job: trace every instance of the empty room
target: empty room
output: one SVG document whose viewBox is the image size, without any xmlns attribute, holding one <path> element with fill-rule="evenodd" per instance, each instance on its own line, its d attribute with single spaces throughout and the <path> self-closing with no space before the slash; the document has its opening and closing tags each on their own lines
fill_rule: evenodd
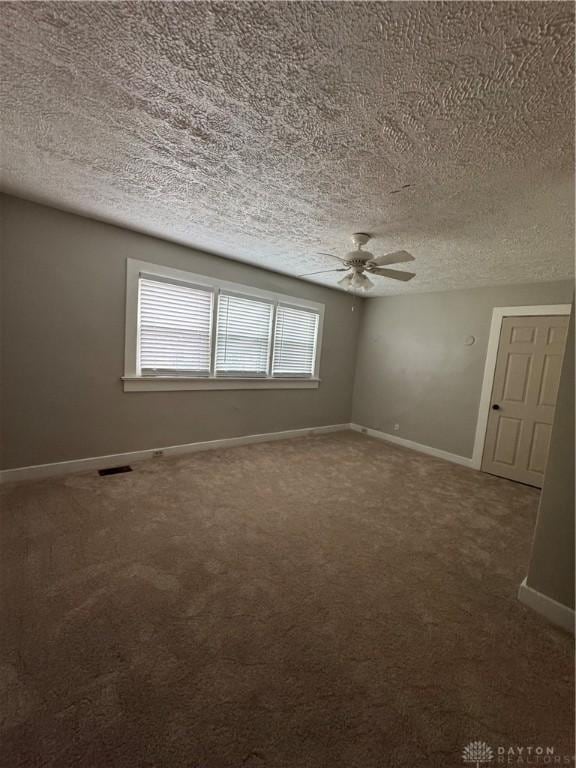
<svg viewBox="0 0 576 768">
<path fill-rule="evenodd" d="M 574 4 L 570 2 L 331 2 L 327 0 L 228 2 L 24 2 L 0 2 L 0 767 L 27 768 L 440 768 L 574 764 Z"/>
</svg>

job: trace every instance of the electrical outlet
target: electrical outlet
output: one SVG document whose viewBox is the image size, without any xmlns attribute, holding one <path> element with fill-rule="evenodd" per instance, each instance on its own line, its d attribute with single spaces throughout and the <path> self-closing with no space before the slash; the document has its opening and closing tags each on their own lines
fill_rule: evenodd
<svg viewBox="0 0 576 768">
<path fill-rule="evenodd" d="M 394 431 L 396 431 L 396 432 L 400 430 L 400 426 L 397 422 L 393 427 Z"/>
<path fill-rule="evenodd" d="M 164 451 L 162 450 L 154 450 L 152 454 L 152 456 L 156 458 L 161 457 L 164 455 Z"/>
</svg>

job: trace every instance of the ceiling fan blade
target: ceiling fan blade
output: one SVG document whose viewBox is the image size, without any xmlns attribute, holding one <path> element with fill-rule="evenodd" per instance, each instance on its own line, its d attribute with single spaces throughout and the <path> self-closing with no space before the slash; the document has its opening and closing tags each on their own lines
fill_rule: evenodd
<svg viewBox="0 0 576 768">
<path fill-rule="evenodd" d="M 310 276 L 320 274 L 334 272 L 338 272 L 347 271 L 348 268 L 344 267 L 340 268 L 338 268 L 326 270 L 322 270 L 310 273 L 306 273 L 298 275 L 296 276 L 299 277 Z"/>
<path fill-rule="evenodd" d="M 336 256 L 335 254 L 324 252 L 317 252 L 318 255 L 328 256 L 336 259 L 340 261 L 340 262 L 344 262 L 345 260 L 340 257 Z"/>
<path fill-rule="evenodd" d="M 414 257 L 405 250 L 398 251 L 371 258 L 369 264 L 378 266 L 382 266 L 413 261 Z"/>
<path fill-rule="evenodd" d="M 408 281 L 414 278 L 417 275 L 414 273 L 397 270 L 393 270 L 378 267 L 367 270 L 369 273 L 385 277 L 402 281 Z"/>
</svg>

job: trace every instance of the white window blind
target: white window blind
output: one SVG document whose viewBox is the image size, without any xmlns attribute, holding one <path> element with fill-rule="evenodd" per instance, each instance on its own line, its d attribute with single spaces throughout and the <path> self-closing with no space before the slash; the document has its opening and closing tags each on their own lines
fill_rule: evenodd
<svg viewBox="0 0 576 768">
<path fill-rule="evenodd" d="M 213 291 L 169 280 L 141 275 L 139 282 L 139 366 L 142 375 L 169 375 L 208 376 L 210 372 Z"/>
<path fill-rule="evenodd" d="M 309 377 L 314 375 L 319 316 L 317 312 L 304 310 L 278 304 L 276 315 L 272 372 L 272 376 Z"/>
<path fill-rule="evenodd" d="M 218 301 L 218 313 L 215 362 L 215 376 L 244 377 L 266 377 L 269 371 L 270 349 L 272 330 L 273 302 L 248 298 L 226 293 L 220 293 Z"/>
</svg>

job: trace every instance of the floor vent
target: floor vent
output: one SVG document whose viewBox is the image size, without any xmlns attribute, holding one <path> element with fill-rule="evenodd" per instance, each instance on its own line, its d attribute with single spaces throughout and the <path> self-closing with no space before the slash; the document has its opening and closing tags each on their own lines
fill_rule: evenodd
<svg viewBox="0 0 576 768">
<path fill-rule="evenodd" d="M 127 465 L 121 466 L 102 469 L 97 471 L 101 477 L 102 476 L 114 475 L 115 474 L 130 472 L 133 471 L 131 467 Z"/>
</svg>

